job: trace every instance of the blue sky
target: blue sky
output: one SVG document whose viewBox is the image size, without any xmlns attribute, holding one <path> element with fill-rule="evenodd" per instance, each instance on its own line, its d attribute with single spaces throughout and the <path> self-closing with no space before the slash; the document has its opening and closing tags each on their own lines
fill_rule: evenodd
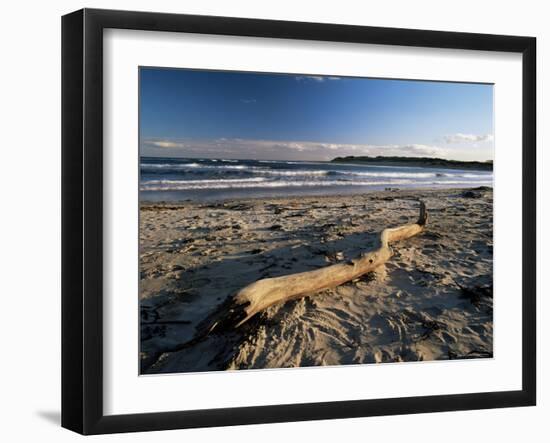
<svg viewBox="0 0 550 443">
<path fill-rule="evenodd" d="M 154 68 L 140 68 L 140 155 L 154 156 L 290 160 L 329 160 L 337 156 L 352 155 L 393 155 L 439 157 L 463 160 L 493 160 L 493 85 L 282 74 L 270 74 Z"/>
</svg>

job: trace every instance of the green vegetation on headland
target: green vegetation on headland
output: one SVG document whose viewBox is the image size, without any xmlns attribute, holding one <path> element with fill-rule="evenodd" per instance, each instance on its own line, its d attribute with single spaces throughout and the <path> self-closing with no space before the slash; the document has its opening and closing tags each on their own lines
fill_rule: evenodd
<svg viewBox="0 0 550 443">
<path fill-rule="evenodd" d="M 489 160 L 485 162 L 475 161 L 468 161 L 448 160 L 439 158 L 419 157 L 380 156 L 373 157 L 365 156 L 348 156 L 346 157 L 336 157 L 330 162 L 343 163 L 364 163 L 388 166 L 408 166 L 423 167 L 444 168 L 463 169 L 486 170 L 493 170 L 493 161 Z"/>
</svg>

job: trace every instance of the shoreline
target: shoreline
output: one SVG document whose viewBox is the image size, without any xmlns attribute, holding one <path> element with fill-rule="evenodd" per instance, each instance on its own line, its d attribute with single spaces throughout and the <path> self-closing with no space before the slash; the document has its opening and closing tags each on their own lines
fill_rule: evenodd
<svg viewBox="0 0 550 443">
<path fill-rule="evenodd" d="M 420 193 L 438 191 L 450 191 L 461 192 L 469 190 L 486 189 L 493 189 L 493 185 L 476 185 L 471 186 L 453 187 L 436 186 L 428 187 L 393 187 L 384 185 L 379 189 L 374 188 L 365 190 L 363 189 L 353 193 L 316 194 L 312 193 L 268 196 L 264 195 L 239 196 L 235 197 L 229 196 L 216 198 L 211 196 L 200 198 L 192 198 L 170 199 L 160 200 L 144 198 L 144 196 L 163 193 L 158 191 L 139 191 L 140 205 L 162 205 L 160 204 L 172 205 L 180 203 L 193 203 L 206 202 L 211 203 L 220 202 L 250 200 L 256 201 L 263 200 L 315 198 L 352 198 L 356 196 L 371 195 L 388 192 L 393 193 Z M 172 193 L 177 194 L 178 190 Z"/>
<path fill-rule="evenodd" d="M 441 189 L 402 189 L 349 195 L 237 198 L 231 200 L 140 202 L 140 275 L 141 353 L 143 373 L 192 372 L 233 369 L 253 369 L 492 357 L 492 187 Z M 413 222 L 417 214 L 416 199 L 426 201 L 430 218 L 425 232 L 414 238 L 396 244 L 393 257 L 375 272 L 349 283 L 279 306 L 272 306 L 242 330 L 210 339 L 184 350 L 170 351 L 194 337 L 195 328 L 208 314 L 237 290 L 258 279 L 315 269 L 355 257 L 371 247 L 381 229 Z M 480 298 L 467 288 L 490 287 L 491 291 Z"/>
</svg>

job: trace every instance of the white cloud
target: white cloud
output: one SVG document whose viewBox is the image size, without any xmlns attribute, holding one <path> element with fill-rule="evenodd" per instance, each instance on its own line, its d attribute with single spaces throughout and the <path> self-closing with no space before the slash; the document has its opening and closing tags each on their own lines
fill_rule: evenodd
<svg viewBox="0 0 550 443">
<path fill-rule="evenodd" d="M 302 160 L 329 160 L 337 156 L 397 156 L 420 157 L 447 157 L 449 153 L 446 149 L 436 146 L 419 144 L 387 145 L 353 144 L 328 143 L 308 141 L 289 141 L 218 138 L 210 140 L 145 140 L 142 144 L 142 155 L 160 155 L 169 148 L 174 151 L 167 155 L 176 155 L 194 157 L 210 156 L 208 157 L 271 159 Z"/>
<path fill-rule="evenodd" d="M 298 81 L 308 81 L 323 82 L 329 80 L 333 81 L 336 80 L 341 80 L 341 78 L 340 77 L 330 76 L 324 76 L 308 75 L 304 75 L 302 76 L 295 76 L 295 80 Z"/>
<path fill-rule="evenodd" d="M 184 148 L 187 146 L 185 143 L 166 140 L 146 140 L 145 143 L 147 145 L 159 148 L 175 149 L 180 148 Z"/>
<path fill-rule="evenodd" d="M 323 82 L 325 81 L 325 77 L 321 76 L 311 76 L 307 75 L 309 76 L 295 76 L 295 79 L 298 81 L 306 81 L 310 80 L 318 82 Z"/>
<path fill-rule="evenodd" d="M 253 104 L 257 102 L 257 100 L 255 99 L 240 99 L 241 102 L 247 104 Z"/>
<path fill-rule="evenodd" d="M 493 141 L 493 135 L 489 134 L 481 135 L 457 133 L 455 134 L 447 135 L 442 138 L 447 144 L 466 143 L 484 142 Z"/>
</svg>

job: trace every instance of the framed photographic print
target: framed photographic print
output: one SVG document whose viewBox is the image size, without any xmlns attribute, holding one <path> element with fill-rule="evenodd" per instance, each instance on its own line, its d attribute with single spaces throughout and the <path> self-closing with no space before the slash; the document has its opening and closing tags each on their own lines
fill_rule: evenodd
<svg viewBox="0 0 550 443">
<path fill-rule="evenodd" d="M 92 434 L 535 405 L 536 398 L 535 275 L 536 252 L 535 105 L 535 38 L 233 18 L 84 9 L 62 17 L 63 187 L 62 426 L 84 434 Z"/>
</svg>

